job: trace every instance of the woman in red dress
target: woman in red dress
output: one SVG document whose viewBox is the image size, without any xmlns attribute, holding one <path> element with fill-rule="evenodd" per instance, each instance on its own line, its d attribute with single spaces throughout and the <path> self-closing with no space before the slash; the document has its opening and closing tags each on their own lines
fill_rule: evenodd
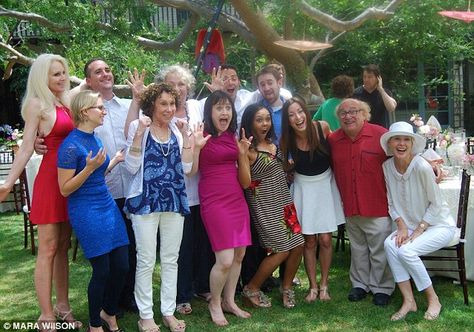
<svg viewBox="0 0 474 332">
<path fill-rule="evenodd" d="M 30 219 L 38 228 L 38 252 L 35 271 L 35 283 L 41 314 L 38 320 L 40 331 L 55 331 L 55 318 L 74 323 L 76 328 L 82 327 L 82 323 L 74 319 L 68 300 L 68 249 L 70 244 L 71 228 L 68 219 L 66 199 L 60 194 L 57 175 L 57 151 L 60 144 L 74 127 L 68 108 L 68 94 L 70 86 L 67 62 L 62 56 L 51 54 L 41 54 L 31 66 L 28 78 L 26 93 L 22 106 L 22 115 L 25 122 L 23 142 L 16 156 L 10 172 L 5 182 L 0 188 L 0 201 L 4 200 L 8 195 L 13 185 L 21 174 L 32 154 L 34 149 L 34 143 L 37 136 L 43 136 L 48 149 L 43 158 L 34 186 Z M 56 305 L 53 307 L 51 298 L 53 279 L 55 287 L 56 299 Z"/>
</svg>

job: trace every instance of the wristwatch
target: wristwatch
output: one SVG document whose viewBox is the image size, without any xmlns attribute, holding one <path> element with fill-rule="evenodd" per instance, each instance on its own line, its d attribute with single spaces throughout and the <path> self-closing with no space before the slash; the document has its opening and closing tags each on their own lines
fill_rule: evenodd
<svg viewBox="0 0 474 332">
<path fill-rule="evenodd" d="M 425 231 L 427 226 L 426 225 L 425 223 L 421 222 L 419 225 L 420 228 L 424 231 Z"/>
</svg>

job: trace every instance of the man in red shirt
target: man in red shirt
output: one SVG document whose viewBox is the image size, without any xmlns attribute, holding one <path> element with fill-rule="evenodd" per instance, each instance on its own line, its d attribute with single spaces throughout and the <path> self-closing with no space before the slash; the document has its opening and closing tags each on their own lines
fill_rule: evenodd
<svg viewBox="0 0 474 332">
<path fill-rule="evenodd" d="M 373 304 L 378 305 L 387 305 L 395 286 L 394 281 L 385 256 L 384 247 L 384 241 L 393 229 L 389 216 L 385 182 L 382 164 L 387 158 L 380 145 L 380 136 L 388 130 L 380 126 L 368 123 L 370 116 L 370 107 L 364 102 L 354 99 L 344 99 L 335 111 L 342 127 L 330 135 L 328 140 L 331 147 L 333 169 L 338 187 L 340 191 L 346 218 L 346 227 L 351 247 L 351 257 L 350 278 L 353 285 L 348 297 L 350 301 L 358 301 L 363 299 L 370 291 L 373 295 Z"/>
</svg>

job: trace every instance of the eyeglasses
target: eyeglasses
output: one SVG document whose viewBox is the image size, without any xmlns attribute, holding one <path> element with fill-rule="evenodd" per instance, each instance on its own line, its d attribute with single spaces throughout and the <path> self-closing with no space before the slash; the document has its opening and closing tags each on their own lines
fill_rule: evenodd
<svg viewBox="0 0 474 332">
<path fill-rule="evenodd" d="M 102 105 L 97 105 L 99 106 L 92 106 L 85 109 L 85 110 L 94 109 L 99 109 L 100 111 L 104 111 L 105 109 L 106 108 Z"/>
<path fill-rule="evenodd" d="M 344 111 L 339 112 L 339 117 L 341 118 L 345 118 L 349 116 L 354 116 L 361 111 L 359 108 L 358 110 L 354 110 Z"/>
</svg>

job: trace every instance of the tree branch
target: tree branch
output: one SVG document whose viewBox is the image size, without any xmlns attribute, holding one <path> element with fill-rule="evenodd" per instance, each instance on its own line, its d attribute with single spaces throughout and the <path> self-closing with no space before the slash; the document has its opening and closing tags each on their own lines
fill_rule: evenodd
<svg viewBox="0 0 474 332">
<path fill-rule="evenodd" d="M 186 10 L 196 14 L 200 17 L 210 20 L 215 12 L 215 8 L 209 5 L 208 1 L 198 0 L 188 1 L 190 0 L 152 0 L 155 4 Z M 235 17 L 224 12 L 222 12 L 218 20 L 218 26 L 225 31 L 231 31 L 237 34 L 250 45 L 256 47 L 257 42 L 252 32 L 248 28 L 244 22 Z"/>
<path fill-rule="evenodd" d="M 5 43 L 2 41 L 0 41 L 0 48 L 1 48 L 12 54 L 14 54 L 8 59 L 14 59 L 16 63 L 19 63 L 24 65 L 29 66 L 34 62 L 34 59 L 26 56 L 19 52 L 9 45 Z"/>
<path fill-rule="evenodd" d="M 23 20 L 36 23 L 49 29 L 56 32 L 66 32 L 71 30 L 71 27 L 68 25 L 58 24 L 38 14 L 21 12 L 8 9 L 0 5 L 0 16 L 4 16 L 18 19 L 19 20 Z"/>
<path fill-rule="evenodd" d="M 178 34 L 174 40 L 166 42 L 160 42 L 152 40 L 142 37 L 138 37 L 138 42 L 141 46 L 153 49 L 160 49 L 158 50 L 169 49 L 178 50 L 180 46 L 186 39 L 190 34 L 196 25 L 199 20 L 199 16 L 195 13 L 191 11 L 191 16 L 187 21 L 181 32 Z"/>
<path fill-rule="evenodd" d="M 405 0 L 393 0 L 383 9 L 372 7 L 367 9 L 362 13 L 350 21 L 342 21 L 315 8 L 308 4 L 305 0 L 302 0 L 296 4 L 303 14 L 314 20 L 335 32 L 350 31 L 355 30 L 369 20 L 373 19 L 382 20 L 386 19 L 394 14 L 394 10 Z"/>
</svg>

